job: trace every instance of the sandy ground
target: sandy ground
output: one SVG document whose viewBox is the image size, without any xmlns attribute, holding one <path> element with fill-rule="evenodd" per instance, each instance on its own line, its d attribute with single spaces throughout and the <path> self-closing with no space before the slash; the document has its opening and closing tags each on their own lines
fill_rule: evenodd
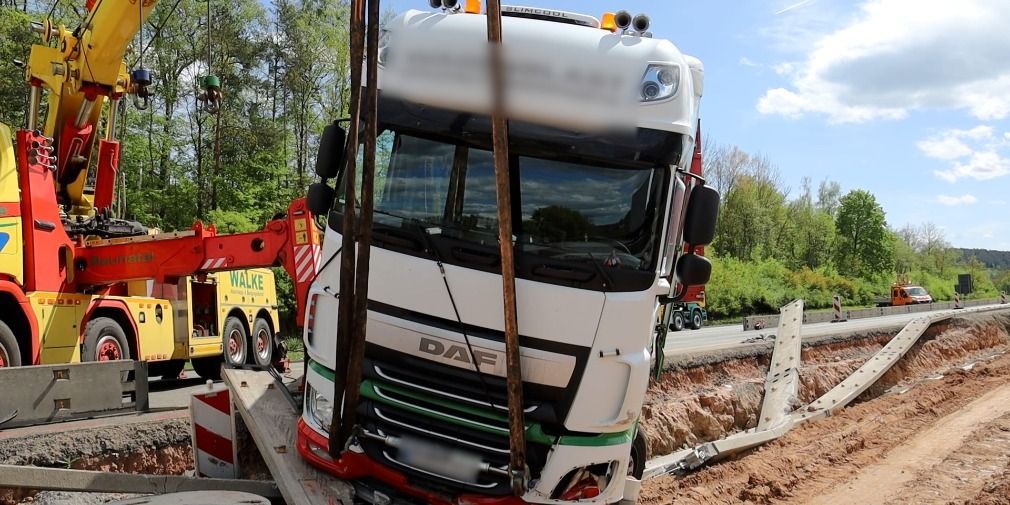
<svg viewBox="0 0 1010 505">
<path fill-rule="evenodd" d="M 827 419 L 802 425 L 778 440 L 735 459 L 681 477 L 664 476 L 645 483 L 640 503 L 789 503 L 846 504 L 903 503 L 932 504 L 961 503 L 1010 504 L 1010 355 L 1003 354 L 1010 346 L 1010 318 L 1003 316 L 977 316 L 934 326 L 906 357 L 857 403 Z M 759 378 L 768 365 L 758 359 L 749 368 L 746 362 L 727 363 L 704 371 L 714 375 L 699 383 L 684 379 L 690 374 L 669 379 L 652 398 L 652 415 L 645 424 L 655 427 L 666 426 L 666 418 L 681 418 L 710 429 L 688 435 L 684 441 L 691 444 L 753 425 L 750 396 L 761 397 Z M 882 344 L 887 338 L 866 338 L 850 346 L 825 347 L 804 352 L 804 399 L 808 400 L 834 384 Z M 652 434 L 649 448 L 664 448 L 677 442 Z"/>
</svg>

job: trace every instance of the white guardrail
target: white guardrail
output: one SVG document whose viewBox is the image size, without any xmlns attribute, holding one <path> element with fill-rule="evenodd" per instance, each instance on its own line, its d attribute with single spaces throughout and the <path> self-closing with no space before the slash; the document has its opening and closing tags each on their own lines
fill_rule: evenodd
<svg viewBox="0 0 1010 505">
<path fill-rule="evenodd" d="M 857 319 L 942 310 L 947 310 L 956 308 L 954 302 L 936 302 L 934 303 L 909 305 L 894 307 L 878 307 L 858 309 L 843 309 L 840 314 L 843 320 Z M 743 329 L 747 330 L 759 328 L 773 328 L 779 326 L 779 315 L 764 315 L 750 316 L 743 318 Z M 834 320 L 834 311 L 803 312 L 803 324 L 825 323 Z M 970 307 L 1000 304 L 1000 298 L 987 299 L 967 300 L 962 301 L 962 307 Z"/>
</svg>

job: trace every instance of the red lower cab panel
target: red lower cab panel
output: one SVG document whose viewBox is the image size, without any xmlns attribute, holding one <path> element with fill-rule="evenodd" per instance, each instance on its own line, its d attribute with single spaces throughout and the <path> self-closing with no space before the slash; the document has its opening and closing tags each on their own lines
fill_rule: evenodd
<svg viewBox="0 0 1010 505">
<path fill-rule="evenodd" d="M 328 439 L 315 431 L 306 424 L 303 419 L 299 419 L 297 445 L 299 452 L 310 464 L 344 480 L 354 480 L 370 477 L 394 488 L 405 495 L 413 497 L 435 505 L 522 505 L 528 503 L 516 497 L 491 497 L 472 495 L 462 495 L 452 498 L 412 486 L 404 474 L 376 462 L 364 454 L 345 451 L 339 460 L 332 460 L 327 453 Z"/>
</svg>

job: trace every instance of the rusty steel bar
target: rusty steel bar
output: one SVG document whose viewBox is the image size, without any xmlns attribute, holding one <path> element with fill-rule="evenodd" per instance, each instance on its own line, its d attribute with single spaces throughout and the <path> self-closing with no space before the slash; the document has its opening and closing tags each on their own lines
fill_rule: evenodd
<svg viewBox="0 0 1010 505">
<path fill-rule="evenodd" d="M 500 0 L 489 0 L 487 4 L 487 20 L 493 105 L 492 117 L 493 156 L 495 173 L 504 309 L 504 323 L 506 362 L 507 400 L 509 415 L 510 457 L 510 471 L 514 495 L 520 496 L 525 493 L 528 472 L 525 461 L 526 444 L 525 443 L 521 361 L 517 320 L 514 253 L 512 238 L 512 206 L 510 188 L 508 138 L 508 128 L 504 103 L 504 75 L 502 51 L 501 12 Z"/>
<path fill-rule="evenodd" d="M 350 115 L 349 130 L 347 136 L 346 163 L 343 175 L 345 201 L 341 232 L 341 252 L 337 339 L 335 349 L 334 403 L 341 401 L 336 396 L 344 391 L 348 372 L 350 343 L 353 330 L 354 307 L 353 302 L 356 252 L 355 241 L 355 177 L 360 117 L 361 70 L 364 48 L 364 0 L 352 0 L 350 20 Z M 342 417 L 339 411 L 334 411 L 329 432 L 329 454 L 336 459 L 343 449 L 345 439 L 341 438 Z"/>
<path fill-rule="evenodd" d="M 360 213 L 357 243 L 359 247 L 355 277 L 353 329 L 349 339 L 347 379 L 343 401 L 343 417 L 340 436 L 346 442 L 354 432 L 362 376 L 363 358 L 366 336 L 370 250 L 372 234 L 377 124 L 377 61 L 379 30 L 379 0 L 368 0 L 366 58 L 366 68 L 367 86 L 365 92 L 365 117 L 366 125 L 364 133 L 363 171 L 361 184 Z"/>
</svg>

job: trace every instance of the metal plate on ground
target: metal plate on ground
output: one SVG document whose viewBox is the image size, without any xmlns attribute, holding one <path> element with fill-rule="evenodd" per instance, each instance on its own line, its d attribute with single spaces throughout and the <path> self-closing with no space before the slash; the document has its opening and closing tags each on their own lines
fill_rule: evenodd
<svg viewBox="0 0 1010 505">
<path fill-rule="evenodd" d="M 249 493 L 232 491 L 196 491 L 147 496 L 112 502 L 109 505 L 270 505 L 270 500 L 264 497 Z"/>
<path fill-rule="evenodd" d="M 798 401 L 799 381 L 799 371 L 802 345 L 801 336 L 803 309 L 803 300 L 797 300 L 781 308 L 778 331 L 771 357 L 771 361 L 764 385 L 764 397 L 756 431 L 763 431 L 774 427 L 783 422 L 794 409 Z"/>
</svg>

